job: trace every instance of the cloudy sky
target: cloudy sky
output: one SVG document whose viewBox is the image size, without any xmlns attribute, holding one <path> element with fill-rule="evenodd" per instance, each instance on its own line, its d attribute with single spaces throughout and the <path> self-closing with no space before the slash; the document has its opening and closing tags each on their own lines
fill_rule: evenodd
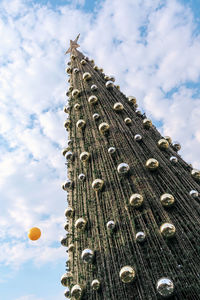
<svg viewBox="0 0 200 300">
<path fill-rule="evenodd" d="M 57 300 L 65 299 L 63 295 L 64 288 L 60 283 L 60 277 L 65 271 L 66 248 L 61 247 L 59 240 L 65 233 L 63 228 L 66 203 L 66 195 L 59 186 L 66 178 L 66 169 L 64 158 L 60 155 L 61 150 L 66 144 L 66 133 L 63 126 L 66 116 L 62 110 L 66 101 L 67 79 L 65 69 L 68 58 L 64 54 L 69 44 L 69 39 L 74 39 L 80 31 L 81 51 L 95 60 L 97 65 L 103 67 L 107 74 L 114 75 L 123 92 L 137 97 L 139 106 L 155 123 L 163 135 L 170 135 L 173 140 L 178 140 L 182 146 L 180 153 L 185 160 L 200 169 L 200 12 L 200 0 L 107 0 L 103 1 L 85 0 L 53 0 L 49 1 L 43 0 L 0 0 L 0 7 L 0 218 L 0 300 Z M 42 231 L 42 238 L 36 242 L 29 241 L 27 237 L 28 229 L 34 226 L 40 227 Z"/>
</svg>

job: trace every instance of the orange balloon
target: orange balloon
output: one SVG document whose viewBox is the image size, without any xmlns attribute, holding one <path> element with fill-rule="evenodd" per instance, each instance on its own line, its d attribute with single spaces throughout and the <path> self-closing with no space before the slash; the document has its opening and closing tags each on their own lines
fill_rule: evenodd
<svg viewBox="0 0 200 300">
<path fill-rule="evenodd" d="M 30 229 L 28 235 L 29 239 L 34 241 L 39 239 L 41 235 L 41 232 L 39 228 L 35 227 L 34 227 Z"/>
</svg>

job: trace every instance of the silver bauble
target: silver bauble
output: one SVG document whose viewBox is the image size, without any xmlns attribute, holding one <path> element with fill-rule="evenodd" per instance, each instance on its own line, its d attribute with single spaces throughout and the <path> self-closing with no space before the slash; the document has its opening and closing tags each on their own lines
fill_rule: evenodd
<svg viewBox="0 0 200 300">
<path fill-rule="evenodd" d="M 81 258 L 85 263 L 92 263 L 94 258 L 94 251 L 90 249 L 85 249 L 82 251 Z"/>
<path fill-rule="evenodd" d="M 128 172 L 130 169 L 129 165 L 126 163 L 122 163 L 118 165 L 117 170 L 119 174 L 123 174 Z"/>
<path fill-rule="evenodd" d="M 173 282 L 170 278 L 164 277 L 162 278 L 161 278 L 157 281 L 156 285 L 156 289 L 159 295 L 165 298 L 168 297 L 172 295 L 174 291 L 174 286 Z"/>
</svg>

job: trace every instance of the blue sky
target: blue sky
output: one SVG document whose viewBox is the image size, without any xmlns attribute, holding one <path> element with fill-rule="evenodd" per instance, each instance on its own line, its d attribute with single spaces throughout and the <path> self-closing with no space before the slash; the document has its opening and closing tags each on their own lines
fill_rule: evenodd
<svg viewBox="0 0 200 300">
<path fill-rule="evenodd" d="M 60 283 L 60 278 L 65 271 L 66 251 L 59 243 L 60 238 L 64 236 L 64 211 L 67 206 L 66 195 L 60 188 L 61 184 L 67 177 L 65 162 L 60 150 L 65 147 L 67 138 L 63 125 L 66 117 L 62 110 L 66 102 L 66 94 L 67 87 L 65 69 L 68 58 L 64 54 L 69 44 L 69 40 L 75 38 L 80 31 L 80 50 L 95 60 L 97 65 L 104 68 L 106 74 L 115 76 L 117 82 L 125 94 L 136 96 L 139 107 L 158 127 L 162 134 L 171 136 L 173 140 L 178 140 L 182 146 L 180 153 L 185 160 L 200 169 L 199 151 L 200 145 L 200 17 L 200 5 L 198 0 L 165 0 L 134 1 L 130 0 L 100 1 L 85 0 L 63 1 L 45 1 L 1 0 L 0 5 L 0 34 L 1 38 L 0 61 L 0 192 L 0 300 L 56 300 L 65 299 L 63 294 L 64 290 Z M 42 237 L 36 242 L 30 242 L 27 237 L 28 229 L 36 225 L 42 229 Z"/>
</svg>

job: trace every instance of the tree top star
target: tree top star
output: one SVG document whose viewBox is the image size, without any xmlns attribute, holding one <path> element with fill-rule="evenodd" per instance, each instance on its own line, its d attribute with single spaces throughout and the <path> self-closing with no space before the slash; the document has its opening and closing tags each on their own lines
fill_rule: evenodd
<svg viewBox="0 0 200 300">
<path fill-rule="evenodd" d="M 78 44 L 77 43 L 77 42 L 79 38 L 80 34 L 78 34 L 78 35 L 74 41 L 70 40 L 70 46 L 68 50 L 67 50 L 65 54 L 70 53 L 77 48 L 81 46 Z"/>
</svg>

